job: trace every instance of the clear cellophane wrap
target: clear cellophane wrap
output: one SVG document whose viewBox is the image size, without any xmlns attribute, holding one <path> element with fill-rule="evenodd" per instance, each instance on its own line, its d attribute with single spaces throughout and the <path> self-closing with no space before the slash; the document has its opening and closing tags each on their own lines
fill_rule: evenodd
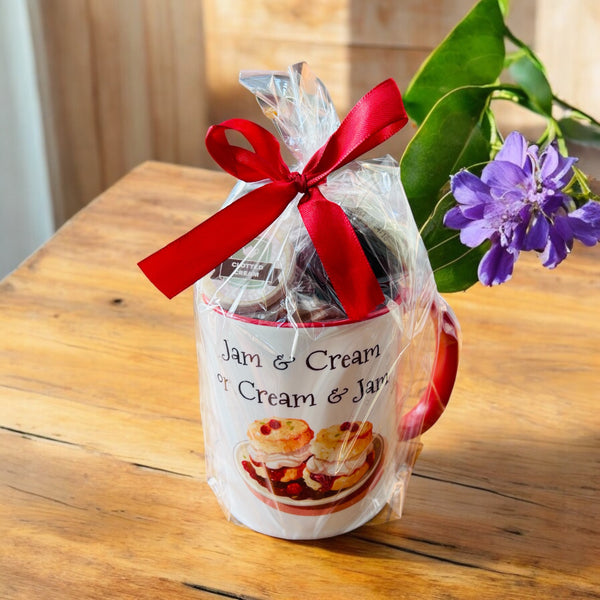
<svg viewBox="0 0 600 600">
<path fill-rule="evenodd" d="M 320 189 L 325 198 L 343 207 L 386 300 L 362 321 L 349 320 L 308 235 L 298 210 L 299 197 L 258 237 L 194 285 L 194 295 L 201 387 L 201 406 L 208 481 L 227 517 L 266 534 L 292 539 L 309 539 L 341 534 L 365 523 L 400 517 L 408 481 L 421 445 L 413 411 L 410 433 L 405 430 L 406 415 L 427 391 L 447 307 L 439 297 L 428 258 L 401 184 L 399 166 L 391 156 L 356 161 L 332 173 Z M 298 171 L 338 127 L 340 122 L 326 88 L 302 62 L 283 72 L 242 72 L 239 82 L 255 95 L 262 110 L 287 148 L 291 170 Z M 237 182 L 226 201 L 226 206 L 264 183 Z"/>
</svg>

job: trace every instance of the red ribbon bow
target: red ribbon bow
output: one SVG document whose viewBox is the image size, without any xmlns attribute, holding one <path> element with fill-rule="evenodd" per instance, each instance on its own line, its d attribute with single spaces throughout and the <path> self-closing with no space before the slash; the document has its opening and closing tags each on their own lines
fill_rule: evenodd
<svg viewBox="0 0 600 600">
<path fill-rule="evenodd" d="M 269 132 L 255 123 L 242 119 L 231 119 L 208 129 L 205 143 L 210 154 L 222 168 L 237 178 L 247 182 L 255 182 L 267 179 L 271 181 L 246 194 L 182 236 L 140 262 L 139 266 L 154 285 L 168 297 L 173 297 L 197 281 L 263 232 L 299 193 L 303 194 L 298 206 L 302 219 L 334 289 L 349 318 L 355 320 L 362 318 L 384 301 L 382 292 L 351 224 L 341 207 L 323 197 L 318 187 L 330 173 L 383 142 L 402 128 L 408 120 L 398 88 L 392 79 L 388 79 L 363 96 L 328 140 L 310 159 L 301 173 L 291 172 L 281 156 L 278 140 Z M 226 130 L 237 130 L 248 140 L 254 151 L 231 145 L 226 138 Z"/>
</svg>

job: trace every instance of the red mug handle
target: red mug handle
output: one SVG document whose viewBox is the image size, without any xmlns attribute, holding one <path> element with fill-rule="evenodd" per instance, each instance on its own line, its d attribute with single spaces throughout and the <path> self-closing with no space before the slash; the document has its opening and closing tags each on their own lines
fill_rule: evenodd
<svg viewBox="0 0 600 600">
<path fill-rule="evenodd" d="M 451 309 L 444 301 L 440 299 L 440 304 L 434 303 L 431 309 L 431 317 L 438 331 L 436 353 L 429 385 L 417 405 L 402 417 L 399 428 L 400 440 L 406 440 L 413 439 L 433 426 L 442 414 L 448 403 L 455 381 L 458 368 L 460 341 L 460 328 L 457 320 Z"/>
</svg>

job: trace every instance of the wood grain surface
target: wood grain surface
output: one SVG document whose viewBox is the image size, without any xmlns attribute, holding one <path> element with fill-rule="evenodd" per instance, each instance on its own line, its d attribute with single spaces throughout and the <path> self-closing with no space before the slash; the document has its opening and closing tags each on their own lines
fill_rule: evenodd
<svg viewBox="0 0 600 600">
<path fill-rule="evenodd" d="M 191 292 L 168 302 L 142 277 L 137 261 L 216 211 L 234 181 L 224 174 L 157 163 L 143 163 L 66 223 L 54 237 L 0 284 L 0 599 L 179 598 L 297 599 L 304 598 L 418 598 L 449 599 L 600 598 L 600 418 L 598 409 L 600 376 L 599 250 L 576 247 L 571 257 L 554 271 L 542 270 L 534 256 L 523 256 L 512 281 L 492 291 L 481 286 L 448 297 L 463 327 L 463 354 L 455 392 L 445 415 L 423 439 L 424 446 L 411 481 L 402 520 L 363 528 L 341 537 L 315 542 L 290 542 L 266 537 L 226 521 L 205 481 Z"/>
</svg>

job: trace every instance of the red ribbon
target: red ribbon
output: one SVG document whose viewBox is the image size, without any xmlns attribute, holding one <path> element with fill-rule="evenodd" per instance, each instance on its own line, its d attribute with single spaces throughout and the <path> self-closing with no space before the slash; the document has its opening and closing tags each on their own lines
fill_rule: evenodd
<svg viewBox="0 0 600 600">
<path fill-rule="evenodd" d="M 389 78 L 363 96 L 328 140 L 310 159 L 301 173 L 291 172 L 281 157 L 279 143 L 271 133 L 255 123 L 242 119 L 231 119 L 208 129 L 206 145 L 210 154 L 222 168 L 237 178 L 247 182 L 271 181 L 240 198 L 182 236 L 140 262 L 139 266 L 154 285 L 168 297 L 173 297 L 197 281 L 263 232 L 299 193 L 303 194 L 298 207 L 304 223 L 333 287 L 349 318 L 355 320 L 362 318 L 384 301 L 382 292 L 351 224 L 341 207 L 325 198 L 317 186 L 324 182 L 329 174 L 385 141 L 403 127 L 408 120 L 398 86 Z M 247 139 L 254 151 L 231 145 L 226 138 L 226 130 L 237 130 Z"/>
</svg>

